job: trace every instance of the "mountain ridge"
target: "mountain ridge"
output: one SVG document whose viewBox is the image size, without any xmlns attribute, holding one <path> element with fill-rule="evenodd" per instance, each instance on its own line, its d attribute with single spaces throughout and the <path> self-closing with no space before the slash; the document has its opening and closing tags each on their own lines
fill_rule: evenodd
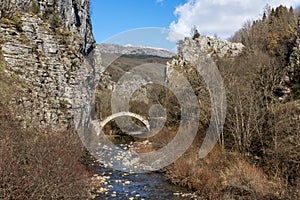
<svg viewBox="0 0 300 200">
<path fill-rule="evenodd" d="M 115 44 L 101 43 L 103 44 L 98 44 L 97 46 L 101 53 L 117 54 L 124 55 L 144 55 L 155 56 L 165 58 L 170 58 L 176 55 L 177 54 L 173 52 L 166 49 L 160 48 L 151 47 L 137 46 L 124 46 L 116 44 Z"/>
</svg>

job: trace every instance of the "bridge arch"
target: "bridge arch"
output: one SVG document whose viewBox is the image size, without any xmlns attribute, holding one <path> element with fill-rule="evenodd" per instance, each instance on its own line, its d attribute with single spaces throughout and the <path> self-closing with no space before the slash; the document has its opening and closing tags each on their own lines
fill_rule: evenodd
<svg viewBox="0 0 300 200">
<path fill-rule="evenodd" d="M 124 112 L 115 113 L 111 115 L 105 119 L 99 122 L 100 128 L 101 129 L 110 121 L 119 117 L 132 117 L 137 119 L 143 123 L 146 127 L 149 132 L 150 130 L 150 125 L 149 121 L 142 116 L 138 114 L 133 113 L 125 111 L 122 111 Z"/>
</svg>

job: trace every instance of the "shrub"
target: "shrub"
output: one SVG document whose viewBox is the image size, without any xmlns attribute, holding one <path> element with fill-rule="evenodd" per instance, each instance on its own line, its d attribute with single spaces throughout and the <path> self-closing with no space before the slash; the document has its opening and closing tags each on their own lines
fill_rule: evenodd
<svg viewBox="0 0 300 200">
<path fill-rule="evenodd" d="M 200 35 L 197 28 L 194 26 L 191 30 L 191 35 L 193 39 L 194 40 L 200 37 Z"/>
<path fill-rule="evenodd" d="M 272 189 L 273 184 L 269 181 L 268 181 L 267 177 L 263 172 L 253 165 L 242 160 L 238 159 L 238 160 L 226 168 L 221 173 L 222 184 L 224 189 L 227 193 L 232 193 L 229 195 L 247 196 L 251 196 L 260 199 L 263 197 L 272 194 L 272 195 L 279 195 L 279 193 L 273 194 L 274 192 Z"/>
<path fill-rule="evenodd" d="M 39 14 L 40 10 L 38 3 L 36 0 L 33 0 L 32 3 L 32 12 L 35 14 Z"/>
<path fill-rule="evenodd" d="M 56 13 L 55 12 L 52 16 L 52 17 L 50 22 L 51 28 L 55 30 L 56 28 L 60 27 L 61 23 L 61 21 L 59 15 Z"/>
<path fill-rule="evenodd" d="M 208 159 L 202 161 L 198 161 L 197 153 L 199 149 L 195 147 L 191 147 L 185 155 L 179 159 L 173 164 L 167 168 L 167 176 L 171 182 L 182 187 L 184 187 L 189 190 L 196 191 L 202 196 L 209 199 L 217 199 L 220 195 L 222 189 L 218 171 L 220 167 L 225 167 L 221 163 L 225 159 L 221 160 L 221 152 L 214 151 L 217 153 L 215 154 L 210 154 Z"/>
<path fill-rule="evenodd" d="M 236 154 L 225 152 L 220 147 L 216 147 L 205 159 L 199 161 L 196 155 L 198 148 L 192 148 L 181 158 L 167 168 L 167 175 L 171 182 L 175 184 L 197 192 L 200 195 L 208 199 L 250 199 L 275 198 L 280 197 L 282 189 L 280 181 L 270 180 L 268 179 L 266 174 L 254 165 L 242 159 Z M 277 193 L 273 191 L 281 191 Z"/>
<path fill-rule="evenodd" d="M 83 164 L 79 161 L 82 155 L 83 149 L 79 140 L 72 130 L 60 132 L 54 132 L 45 130 L 39 131 L 35 129 L 27 130 L 22 129 L 20 124 L 14 119 L 7 109 L 1 107 L 0 112 L 0 150 L 1 154 L 0 167 L 1 174 L 0 189 L 0 199 L 85 199 L 88 197 L 87 188 L 88 173 Z"/>
<path fill-rule="evenodd" d="M 18 11 L 16 14 L 10 17 L 10 19 L 15 26 L 17 31 L 21 32 L 23 31 L 22 26 L 22 22 L 21 15 Z"/>
</svg>

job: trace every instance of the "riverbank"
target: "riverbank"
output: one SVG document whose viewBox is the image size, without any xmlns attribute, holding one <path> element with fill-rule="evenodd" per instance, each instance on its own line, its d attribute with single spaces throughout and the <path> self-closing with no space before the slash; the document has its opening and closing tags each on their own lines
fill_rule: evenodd
<svg viewBox="0 0 300 200">
<path fill-rule="evenodd" d="M 258 158 L 243 156 L 236 152 L 230 152 L 223 150 L 220 146 L 216 146 L 212 152 L 205 158 L 201 160 L 198 159 L 198 149 L 194 146 L 187 151 L 182 157 L 166 168 L 166 176 L 171 183 L 187 189 L 189 191 L 193 192 L 197 195 L 200 195 L 206 199 L 213 200 L 218 199 L 222 200 L 241 199 L 263 199 L 267 200 L 272 199 L 298 199 L 300 190 L 299 185 L 292 187 L 288 185 L 279 177 L 272 177 L 267 174 L 259 164 Z"/>
<path fill-rule="evenodd" d="M 99 186 L 92 189 L 92 197 L 96 197 L 97 200 L 104 199 L 173 199 L 177 200 L 194 199 L 200 199 L 200 197 L 193 192 L 191 192 L 184 188 L 171 183 L 164 172 L 155 172 L 135 173 L 134 168 L 126 172 L 117 170 L 111 167 L 116 165 L 115 161 L 126 159 L 122 153 L 117 153 L 108 159 L 101 155 L 100 158 L 105 160 L 99 160 L 94 164 L 99 163 L 99 172 L 92 177 L 92 185 Z M 137 142 L 131 142 L 123 144 L 116 144 L 118 149 L 128 150 L 126 151 L 145 152 L 154 149 L 152 143 L 148 140 Z M 113 153 L 113 150 L 104 153 Z M 97 154 L 102 155 L 102 151 Z"/>
</svg>

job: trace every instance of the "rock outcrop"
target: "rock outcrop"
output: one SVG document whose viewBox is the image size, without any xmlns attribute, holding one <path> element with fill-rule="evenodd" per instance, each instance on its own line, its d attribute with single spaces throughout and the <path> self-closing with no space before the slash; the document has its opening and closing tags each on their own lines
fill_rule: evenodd
<svg viewBox="0 0 300 200">
<path fill-rule="evenodd" d="M 218 58 L 229 57 L 234 57 L 239 55 L 244 49 L 244 45 L 240 43 L 234 43 L 209 37 L 204 36 L 200 36 L 194 39 L 188 37 L 183 40 L 179 42 L 178 51 L 178 55 L 169 62 L 168 61 L 166 75 L 166 80 L 176 78 L 173 72 L 175 68 L 180 68 L 186 72 L 190 70 L 189 67 L 197 63 L 199 58 L 205 59 L 207 58 L 213 60 Z"/>
<path fill-rule="evenodd" d="M 95 41 L 92 32 L 92 26 L 90 16 L 90 0 L 5 0 L 0 3 L 0 18 L 8 16 L 12 14 L 16 16 L 16 13 L 21 12 L 34 13 L 40 16 L 44 21 L 48 21 L 50 23 L 57 23 L 59 26 L 59 28 L 65 28 L 69 29 L 72 33 L 80 35 L 82 39 L 82 43 L 81 52 L 87 54 L 93 49 L 95 45 Z"/>
<path fill-rule="evenodd" d="M 244 47 L 244 45 L 240 43 L 233 43 L 223 40 L 213 38 L 204 36 L 200 36 L 197 38 L 193 39 L 188 37 L 183 40 L 179 42 L 178 53 L 181 57 L 189 61 L 190 61 L 197 55 L 206 55 L 210 57 L 232 57 L 236 56 L 241 53 Z"/>
<path fill-rule="evenodd" d="M 7 64 L 3 70 L 10 76 L 16 78 L 22 82 L 22 89 L 24 94 L 14 100 L 14 106 L 18 107 L 19 113 L 15 113 L 22 119 L 28 122 L 35 122 L 49 126 L 55 127 L 64 127 L 69 125 L 72 121 L 74 110 L 74 97 L 77 98 L 76 109 L 80 109 L 91 110 L 92 99 L 93 99 L 92 93 L 96 85 L 99 78 L 101 65 L 99 52 L 95 48 L 95 42 L 91 30 L 91 25 L 89 15 L 89 0 L 56 0 L 22 1 L 12 0 L 5 2 L 10 2 L 17 10 L 14 16 L 2 15 L 0 18 L 0 45 L 1 53 Z M 33 6 L 39 6 L 34 9 Z"/>
</svg>

